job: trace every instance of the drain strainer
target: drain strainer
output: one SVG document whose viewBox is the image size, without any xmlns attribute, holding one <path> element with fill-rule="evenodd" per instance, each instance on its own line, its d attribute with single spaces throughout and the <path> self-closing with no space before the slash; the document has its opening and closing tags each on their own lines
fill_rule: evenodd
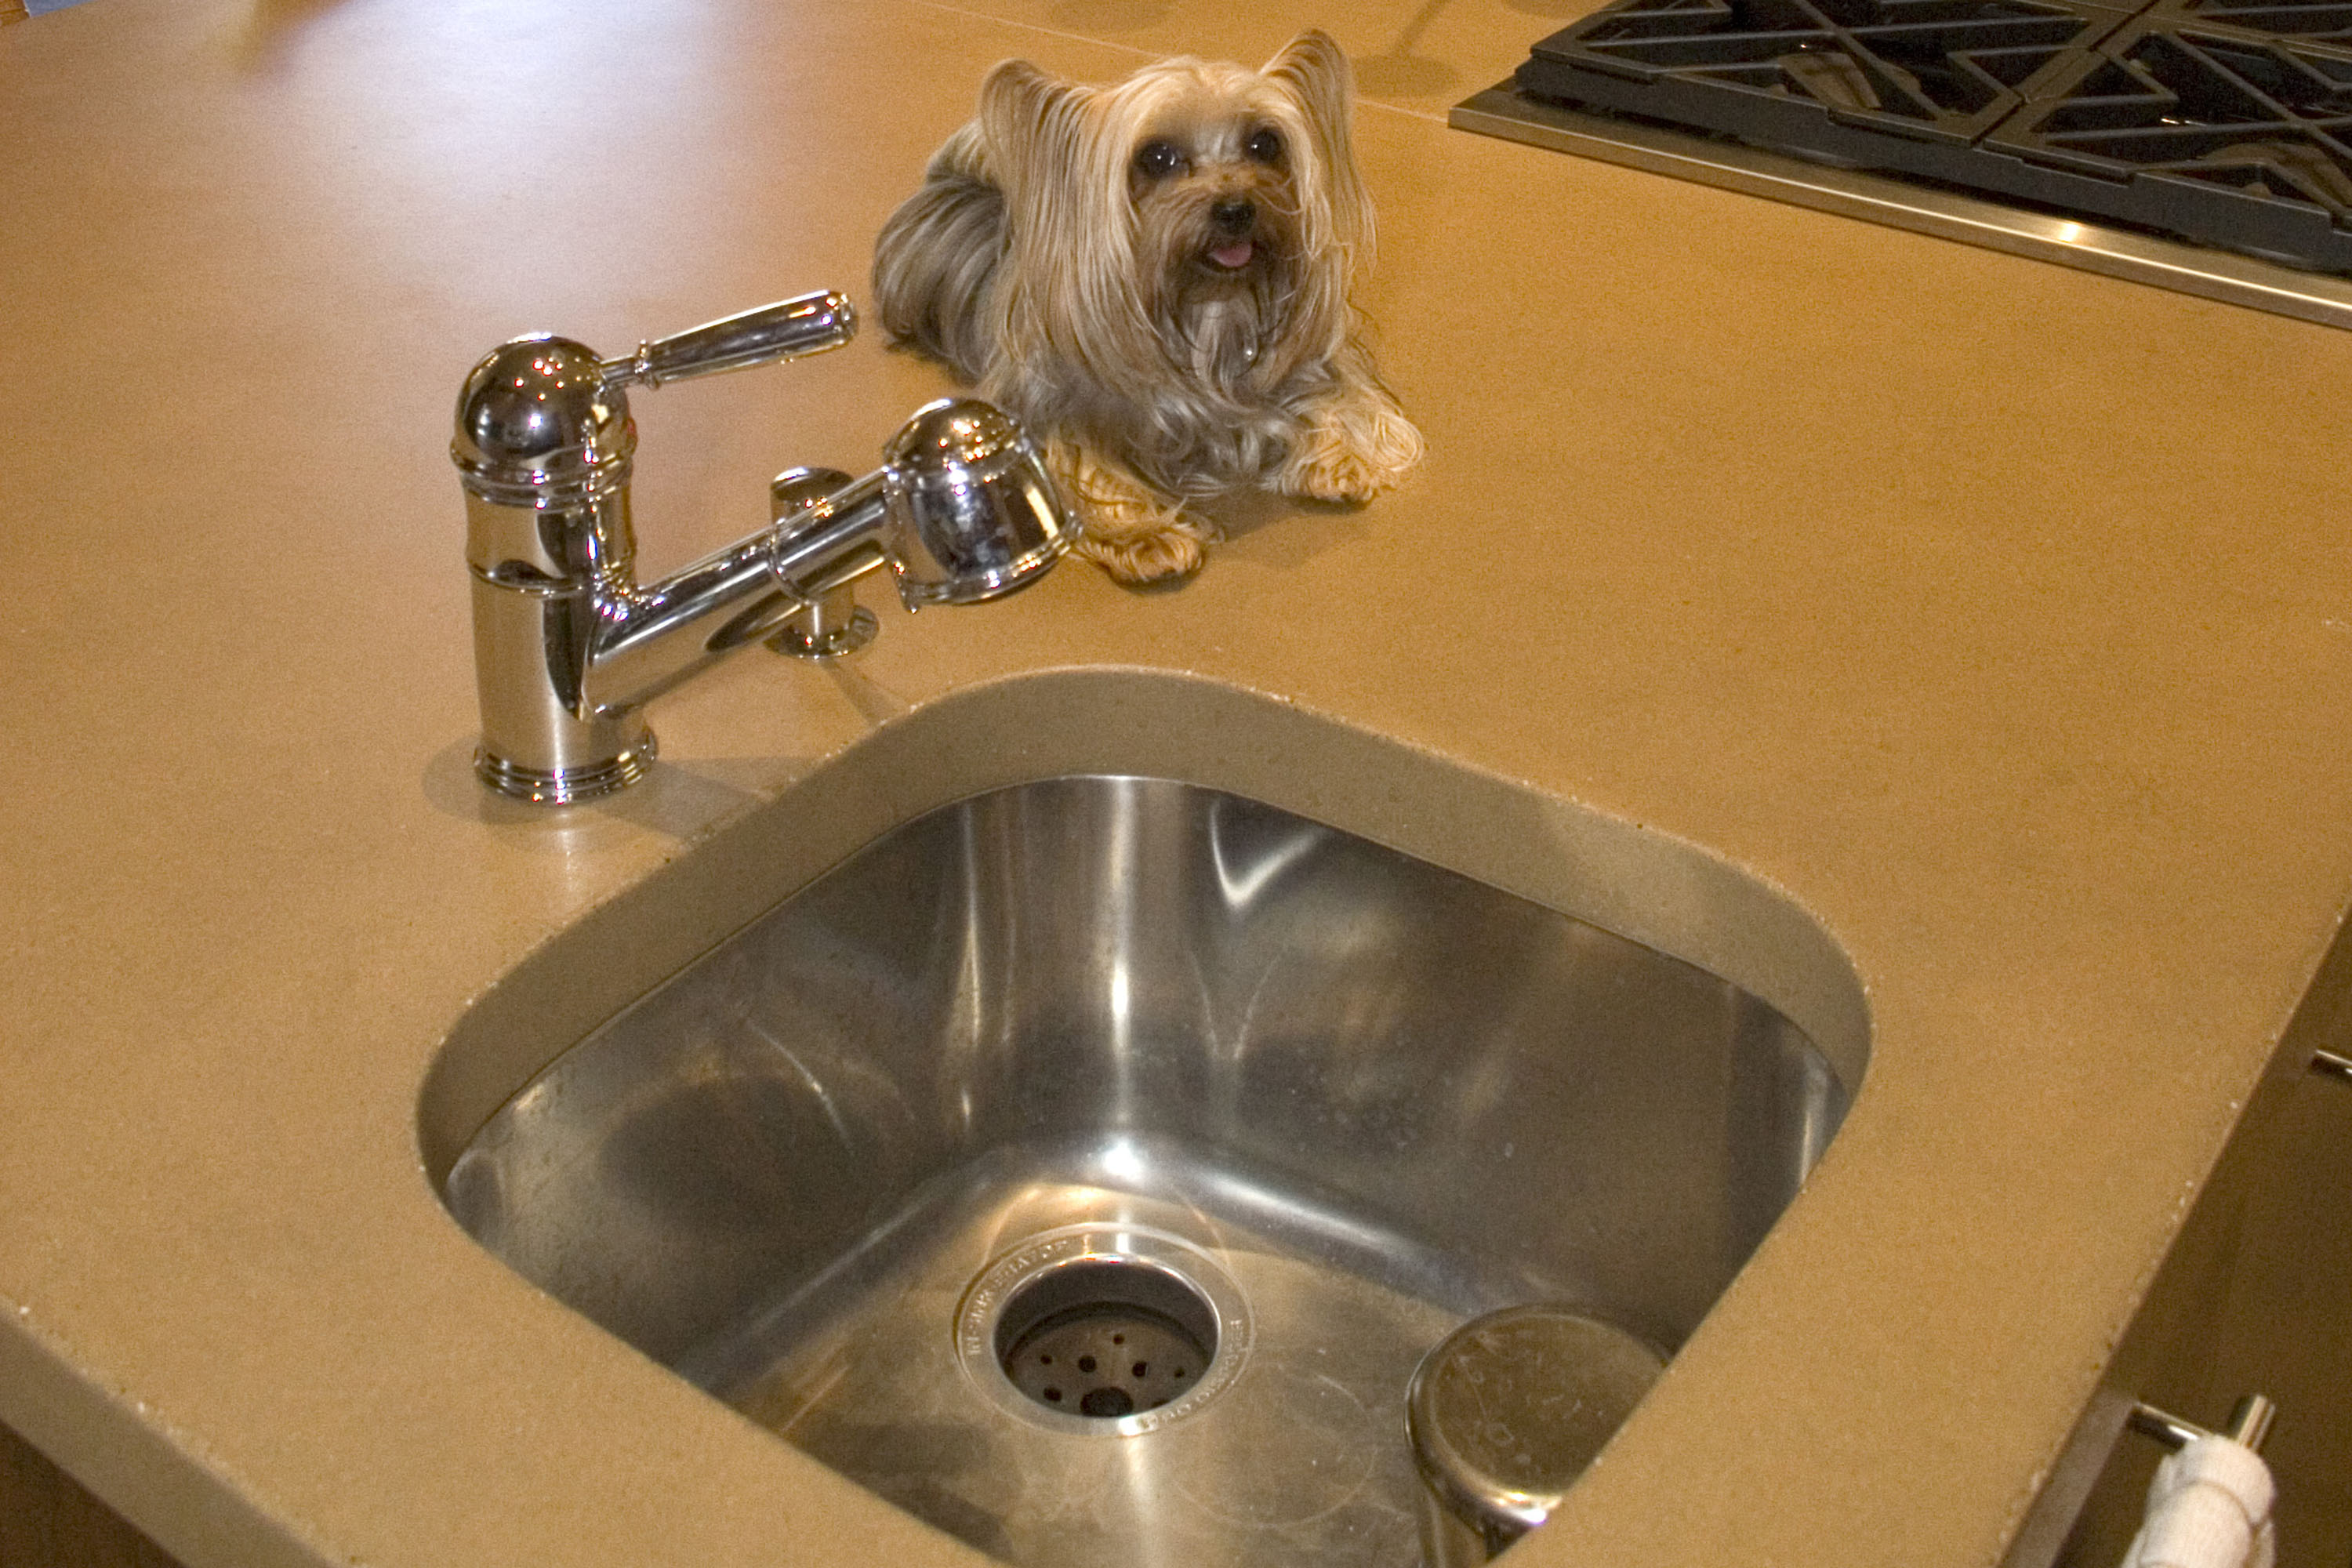
<svg viewBox="0 0 2352 1568">
<path fill-rule="evenodd" d="M 1208 1369 L 1218 1336 L 1213 1310 L 1205 1299 L 1172 1274 L 1133 1261 L 1081 1260 L 1066 1264 L 1031 1279 L 1005 1300 L 993 1338 L 1003 1370 L 1020 1392 L 1046 1408 L 1096 1418 L 1117 1417 L 1163 1407 L 1191 1390 Z"/>
<path fill-rule="evenodd" d="M 1237 1287 L 1206 1253 L 1177 1238 L 1128 1226 L 1074 1226 L 1040 1236 L 991 1264 L 967 1292 L 957 1320 L 958 1350 L 967 1374 L 999 1409 L 1077 1434 L 1139 1435 L 1194 1413 L 1231 1382 L 1249 1347 L 1250 1328 Z"/>
</svg>

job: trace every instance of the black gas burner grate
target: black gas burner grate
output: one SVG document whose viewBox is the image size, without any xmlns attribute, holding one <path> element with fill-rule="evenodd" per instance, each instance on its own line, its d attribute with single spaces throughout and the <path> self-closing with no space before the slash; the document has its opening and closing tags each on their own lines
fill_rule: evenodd
<svg viewBox="0 0 2352 1568">
<path fill-rule="evenodd" d="M 2146 15 L 2186 23 L 2225 27 L 2272 37 L 2352 46 L 2352 5 L 2341 0 L 2300 4 L 2287 3 L 2229 4 L 2222 0 L 2160 0 L 2144 8 Z"/>
<path fill-rule="evenodd" d="M 1516 78 L 1526 95 L 1700 129 L 1821 161 L 1900 173 L 2158 230 L 2320 270 L 2352 275 L 2352 0 L 2298 4 L 2264 0 L 1620 0 L 1538 44 Z"/>
</svg>

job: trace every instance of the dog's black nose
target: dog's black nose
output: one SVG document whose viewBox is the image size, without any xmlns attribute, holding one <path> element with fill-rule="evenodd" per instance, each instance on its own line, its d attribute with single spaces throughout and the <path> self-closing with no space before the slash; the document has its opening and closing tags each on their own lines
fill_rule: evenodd
<svg viewBox="0 0 2352 1568">
<path fill-rule="evenodd" d="M 1254 205 L 1247 201 L 1234 200 L 1217 203 L 1211 208 L 1211 216 L 1217 228 L 1225 233 L 1237 236 L 1248 232 L 1254 224 L 1255 216 Z"/>
</svg>

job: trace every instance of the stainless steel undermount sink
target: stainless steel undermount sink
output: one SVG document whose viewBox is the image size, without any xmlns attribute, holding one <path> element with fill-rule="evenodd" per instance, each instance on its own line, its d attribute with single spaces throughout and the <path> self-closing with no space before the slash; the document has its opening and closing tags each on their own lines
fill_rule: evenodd
<svg viewBox="0 0 2352 1568">
<path fill-rule="evenodd" d="M 1135 776 L 1063 776 L 993 789 L 915 816 L 782 900 L 559 1054 L 435 1167 L 449 1211 L 483 1246 L 561 1300 L 837 1471 L 994 1557 L 1016 1563 L 1414 1564 L 1419 1483 L 1404 1432 L 1404 1388 L 1417 1359 L 1468 1316 L 1517 1302 L 1567 1302 L 1670 1358 L 1773 1225 L 1835 1131 L 1856 1085 L 1783 1014 L 1738 985 L 1595 925 L 1289 812 L 1209 788 Z"/>
</svg>

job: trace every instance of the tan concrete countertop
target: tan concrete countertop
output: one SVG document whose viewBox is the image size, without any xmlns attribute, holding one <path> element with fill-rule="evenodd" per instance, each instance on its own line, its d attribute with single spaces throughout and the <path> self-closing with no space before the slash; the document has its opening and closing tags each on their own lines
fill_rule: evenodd
<svg viewBox="0 0 2352 1568">
<path fill-rule="evenodd" d="M 1171 675 L 1258 694 L 1510 785 L 1696 844 L 1787 894 L 1843 946 L 1869 996 L 1873 1054 L 1859 1100 L 1809 1188 L 1527 1563 L 1989 1565 L 1995 1562 L 2273 1048 L 2352 890 L 2352 577 L 2340 437 L 2352 336 L 1447 130 L 1444 106 L 1499 78 L 1569 5 L 1521 0 L 1192 5 L 1154 0 L 726 0 L 600 7 L 313 0 L 100 0 L 0 31 L 0 521 L 11 578 L 0 633 L 13 769 L 0 823 L 0 1415 L 192 1565 L 977 1563 L 536 1293 L 456 1228 L 422 1173 L 416 1106 L 439 1043 L 472 1000 L 545 941 L 898 717 L 1033 671 L 1099 669 L 1110 691 Z M 1138 595 L 1076 564 L 1001 607 L 904 617 L 837 673 L 750 655 L 658 703 L 659 777 L 612 804 L 547 816 L 489 802 L 467 772 L 475 721 L 459 495 L 445 450 L 455 389 L 480 352 L 536 327 L 615 350 L 765 299 L 864 281 L 872 237 L 995 58 L 1016 53 L 1096 80 L 1170 49 L 1262 58 L 1307 21 L 1331 26 L 1362 68 L 1361 144 L 1384 247 L 1362 302 L 1432 457 L 1406 489 L 1356 513 L 1262 509 L 1185 588 Z M 639 538 L 647 567 L 666 571 L 757 522 L 766 475 L 792 462 L 860 468 L 941 376 L 870 339 L 820 360 L 640 395 Z M 1247 722 L 1170 742 L 1313 793 L 1307 767 Z M 1506 859 L 1515 824 L 1471 814 L 1420 830 Z"/>
</svg>

